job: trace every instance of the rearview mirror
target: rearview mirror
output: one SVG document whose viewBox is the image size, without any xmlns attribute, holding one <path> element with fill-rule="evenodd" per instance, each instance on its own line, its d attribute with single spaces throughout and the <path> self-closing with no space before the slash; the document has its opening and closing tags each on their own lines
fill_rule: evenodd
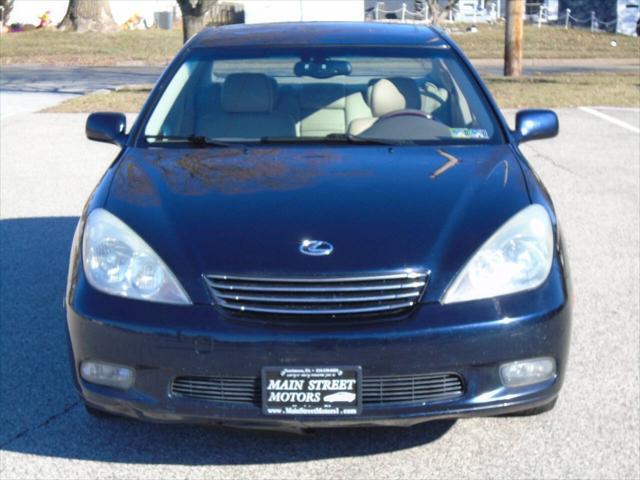
<svg viewBox="0 0 640 480">
<path fill-rule="evenodd" d="M 554 137 L 558 134 L 559 128 L 559 122 L 556 113 L 550 110 L 523 110 L 516 113 L 516 121 L 515 138 L 517 143 L 521 143 L 527 141 Z"/>
<path fill-rule="evenodd" d="M 86 135 L 88 139 L 101 142 L 112 143 L 122 147 L 127 141 L 126 129 L 126 118 L 123 113 L 107 112 L 97 112 L 89 115 L 86 122 Z"/>
<path fill-rule="evenodd" d="M 346 76 L 350 75 L 352 70 L 351 65 L 348 61 L 340 60 L 330 60 L 332 59 L 320 60 L 312 59 L 310 60 L 297 62 L 294 66 L 294 74 L 298 77 L 304 77 L 306 76 L 319 79 L 326 79 L 341 75 Z"/>
</svg>

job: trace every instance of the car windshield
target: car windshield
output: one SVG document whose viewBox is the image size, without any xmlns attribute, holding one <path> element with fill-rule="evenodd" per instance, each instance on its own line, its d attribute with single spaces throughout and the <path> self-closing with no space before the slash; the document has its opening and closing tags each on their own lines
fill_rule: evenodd
<svg viewBox="0 0 640 480">
<path fill-rule="evenodd" d="M 153 107 L 143 130 L 144 138 L 148 145 L 165 146 L 187 143 L 200 145 L 225 146 L 236 143 L 337 142 L 386 144 L 420 143 L 449 144 L 498 143 L 502 138 L 491 108 L 474 79 L 451 51 L 440 48 L 359 48 L 351 47 L 305 48 L 224 49 L 218 52 L 214 49 L 195 49 L 178 68 Z"/>
</svg>

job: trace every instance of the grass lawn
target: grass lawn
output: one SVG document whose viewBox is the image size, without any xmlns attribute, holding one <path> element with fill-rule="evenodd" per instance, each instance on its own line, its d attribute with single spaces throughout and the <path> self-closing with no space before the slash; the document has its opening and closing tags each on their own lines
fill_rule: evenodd
<svg viewBox="0 0 640 480">
<path fill-rule="evenodd" d="M 0 64 L 4 65 L 21 63 L 26 64 L 46 64 L 84 66 L 104 66 L 130 62 L 139 62 L 153 64 L 167 64 L 182 46 L 182 30 L 167 31 L 155 29 L 145 31 L 123 31 L 111 33 L 102 33 L 88 32 L 84 33 L 60 32 L 53 30 L 40 30 L 10 34 L 3 34 L 0 38 Z"/>
<path fill-rule="evenodd" d="M 640 38 L 606 33 L 592 33 L 587 29 L 566 29 L 556 26 L 544 26 L 539 29 L 533 25 L 525 25 L 524 34 L 524 59 L 569 59 L 592 58 L 640 58 Z M 451 36 L 461 47 L 467 56 L 471 58 L 502 58 L 504 53 L 504 25 L 479 25 L 477 33 L 469 33 L 465 32 L 467 25 L 456 24 L 451 27 Z M 610 45 L 613 39 L 617 44 L 616 48 Z"/>
<path fill-rule="evenodd" d="M 508 77 L 485 77 L 484 79 L 496 100 L 501 108 L 547 108 L 590 106 L 609 106 L 640 107 L 640 75 L 632 73 L 611 73 L 607 74 L 573 74 L 538 76 L 527 76 L 518 78 Z"/>
<path fill-rule="evenodd" d="M 485 80 L 501 108 L 551 108 L 585 106 L 613 106 L 640 107 L 640 76 L 633 74 L 619 74 L 574 74 L 509 78 L 488 76 Z M 47 112 L 77 113 L 81 112 L 110 111 L 138 112 L 149 91 L 117 91 L 108 93 L 97 93 L 71 99 L 63 103 L 45 110 Z"/>
<path fill-rule="evenodd" d="M 84 33 L 60 32 L 53 30 L 41 30 L 12 34 L 3 34 L 0 38 L 0 64 L 14 64 L 18 63 L 72 65 L 111 65 L 133 61 L 154 64 L 165 64 L 171 59 L 182 45 L 182 30 L 167 31 L 152 29 L 145 31 L 125 31 L 104 34 L 88 32 Z M 535 26 L 527 25 L 524 32 L 525 58 L 553 59 L 574 58 L 627 58 L 638 59 L 640 55 L 640 38 L 600 33 L 593 34 L 587 29 L 567 29 L 546 26 L 540 29 Z M 466 25 L 454 24 L 449 26 L 453 36 L 470 58 L 503 58 L 504 25 L 479 25 L 478 33 L 465 33 Z M 617 42 L 616 48 L 609 45 L 613 39 Z"/>
<path fill-rule="evenodd" d="M 48 113 L 89 113 L 97 111 L 110 111 L 130 113 L 137 113 L 141 108 L 148 95 L 150 90 L 137 90 L 133 91 L 124 91 L 98 92 L 72 98 L 52 107 L 44 109 L 43 112 Z"/>
</svg>

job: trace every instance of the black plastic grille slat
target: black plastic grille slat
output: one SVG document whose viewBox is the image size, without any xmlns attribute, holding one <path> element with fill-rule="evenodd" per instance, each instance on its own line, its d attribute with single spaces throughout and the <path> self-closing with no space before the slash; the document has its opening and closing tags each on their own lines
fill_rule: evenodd
<svg viewBox="0 0 640 480">
<path fill-rule="evenodd" d="M 452 374 L 429 374 L 410 376 L 371 377 L 363 380 L 363 404 L 413 403 L 454 398 L 463 394 L 463 384 L 460 376 Z"/>
<path fill-rule="evenodd" d="M 256 404 L 260 402 L 260 388 L 259 379 L 252 377 L 178 377 L 172 382 L 171 389 L 172 393 L 186 397 L 197 398 L 220 402 L 243 403 L 249 403 Z"/>
<path fill-rule="evenodd" d="M 382 275 L 331 277 L 285 277 L 279 278 L 215 275 L 204 276 L 216 303 L 223 307 L 234 311 L 286 315 L 347 315 L 396 313 L 414 307 L 421 297 L 427 282 L 427 273 L 410 270 Z"/>
<path fill-rule="evenodd" d="M 461 377 L 454 373 L 407 376 L 364 377 L 362 386 L 363 404 L 370 405 L 416 403 L 456 398 L 464 393 L 464 385 Z M 171 384 L 171 394 L 192 398 L 221 402 L 240 403 L 260 405 L 261 401 L 261 386 L 259 378 L 247 377 L 176 377 Z"/>
</svg>

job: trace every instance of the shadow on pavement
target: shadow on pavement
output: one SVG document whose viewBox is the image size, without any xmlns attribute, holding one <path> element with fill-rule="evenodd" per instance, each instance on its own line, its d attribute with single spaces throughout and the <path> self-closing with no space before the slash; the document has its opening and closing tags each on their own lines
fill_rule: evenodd
<svg viewBox="0 0 640 480">
<path fill-rule="evenodd" d="M 210 428 L 198 426 L 151 424 L 123 418 L 95 419 L 86 413 L 72 385 L 67 353 L 66 326 L 62 302 L 65 288 L 68 252 L 78 217 L 47 217 L 0 220 L 0 384 L 0 450 L 64 458 L 114 462 L 200 465 L 221 464 L 257 464 L 279 462 L 295 462 L 327 458 L 370 455 L 420 446 L 438 440 L 454 425 L 455 421 L 436 421 L 405 429 L 372 428 L 321 430 L 309 435 L 303 435 Z"/>
</svg>

